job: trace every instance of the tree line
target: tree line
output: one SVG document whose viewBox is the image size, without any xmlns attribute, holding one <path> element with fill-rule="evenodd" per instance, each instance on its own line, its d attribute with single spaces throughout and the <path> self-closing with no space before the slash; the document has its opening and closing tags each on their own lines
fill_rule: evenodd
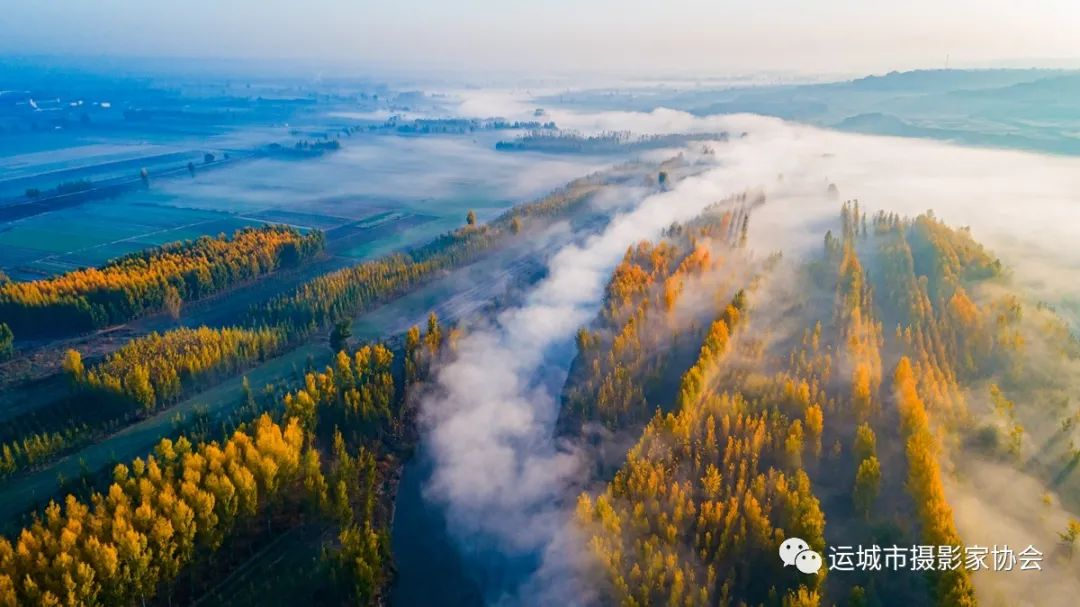
<svg viewBox="0 0 1080 607">
<path fill-rule="evenodd" d="M 85 268 L 42 280 L 0 283 L 0 316 L 19 337 L 53 336 L 87 331 L 159 311 L 178 313 L 182 305 L 224 290 L 238 283 L 256 278 L 279 268 L 296 265 L 318 254 L 324 247 L 324 234 L 316 231 L 304 234 L 291 227 L 263 226 L 238 230 L 230 237 L 224 235 L 174 243 L 124 256 L 97 268 Z"/>
<path fill-rule="evenodd" d="M 0 322 L 0 362 L 6 360 L 12 356 L 14 352 L 14 335 L 11 329 L 6 323 Z M 0 284 L 2 284 L 3 280 L 0 280 Z"/>
<path fill-rule="evenodd" d="M 84 503 L 69 495 L 62 507 L 55 502 L 13 542 L 0 538 L 0 604 L 7 606 L 28 605 L 120 605 L 153 597 L 160 584 L 170 581 L 201 552 L 214 551 L 237 524 L 255 516 L 266 503 L 297 486 L 306 440 L 298 422 L 291 421 L 282 427 L 265 414 L 249 431 L 238 431 L 223 443 L 213 442 L 193 446 L 186 439 L 161 441 L 152 455 L 115 467 L 112 483 L 105 493 L 95 493 Z"/>
<path fill-rule="evenodd" d="M 718 203 L 690 222 L 671 226 L 657 243 L 644 241 L 628 248 L 620 264 L 614 269 L 605 290 L 603 309 L 590 327 L 581 327 L 576 338 L 577 352 L 564 395 L 560 424 L 567 429 L 583 421 L 600 422 L 613 429 L 646 423 L 653 415 L 653 408 L 674 405 L 660 397 L 658 402 L 651 400 L 670 383 L 665 377 L 681 374 L 692 361 L 696 346 L 705 336 L 705 330 L 679 306 L 686 289 L 696 290 L 705 276 L 721 275 L 726 265 L 739 263 L 737 226 L 746 220 L 740 196 Z"/>
<path fill-rule="evenodd" d="M 307 335 L 316 330 L 327 327 L 341 318 L 351 318 L 379 303 L 404 293 L 448 270 L 466 265 L 497 246 L 505 243 L 538 220 L 571 212 L 587 201 L 603 182 L 603 177 L 597 175 L 579 179 L 556 191 L 535 201 L 517 206 L 486 224 L 477 225 L 474 219 L 465 226 L 442 235 L 431 242 L 404 253 L 393 254 L 320 276 L 300 286 L 291 293 L 279 296 L 252 308 L 249 315 L 254 325 L 278 325 L 286 327 L 291 336 Z"/>
<path fill-rule="evenodd" d="M 5 477 L 47 461 L 82 444 L 132 418 L 147 415 L 177 401 L 181 398 L 279 353 L 286 344 L 284 332 L 275 329 L 211 328 L 177 328 L 162 334 L 154 332 L 130 341 L 97 364 L 87 368 L 80 353 L 73 349 L 66 351 L 62 366 L 73 392 L 56 402 L 10 420 L 0 432 L 0 477 Z"/>
<path fill-rule="evenodd" d="M 752 604 L 806 606 L 831 603 L 901 605 L 932 600 L 939 605 L 974 605 L 975 597 L 969 573 L 963 570 L 928 572 L 908 580 L 889 580 L 855 572 L 825 596 L 824 574 L 808 577 L 781 569 L 775 552 L 783 538 L 798 536 L 820 551 L 829 535 L 829 544 L 885 543 L 962 544 L 943 489 L 937 429 L 970 430 L 964 387 L 997 376 L 1017 390 L 1020 306 L 1007 296 L 986 303 L 971 295 L 980 283 L 1001 277 L 1001 265 L 963 230 L 953 230 L 928 213 L 910 220 L 882 213 L 872 218 L 853 201 L 842 207 L 838 235 L 826 234 L 823 258 L 796 264 L 796 272 L 783 278 L 793 289 L 782 301 L 763 301 L 769 315 L 783 309 L 783 319 L 758 319 L 744 296 L 721 311 L 701 337 L 701 349 L 675 385 L 651 375 L 658 368 L 645 366 L 625 376 L 641 411 L 657 410 L 604 492 L 582 494 L 577 517 L 601 575 L 596 580 L 603 599 L 622 604 Z M 603 316 L 629 303 L 619 322 L 579 332 L 579 360 L 599 373 L 571 373 L 565 393 L 585 401 L 585 421 L 606 419 L 598 404 L 608 391 L 597 383 L 614 351 L 627 352 L 619 340 L 641 332 L 641 300 L 645 316 L 663 314 L 665 293 L 676 303 L 682 296 L 676 284 L 652 282 L 650 269 L 630 252 L 613 274 Z M 1015 407 L 997 384 L 990 384 L 996 416 L 1010 428 L 1019 428 Z M 634 359 L 660 358 L 674 340 L 651 337 Z M 848 506 L 832 504 L 826 513 L 813 493 L 849 494 Z M 881 442 L 902 447 L 900 459 L 882 460 Z M 1009 431 L 1008 451 L 1014 454 L 1023 439 L 1023 429 Z M 639 393 L 648 385 L 655 386 L 648 406 Z M 735 228 L 736 242 L 745 242 L 740 225 Z M 910 518 L 915 525 L 898 527 L 896 521 Z M 773 325 L 782 322 L 784 331 L 773 335 Z"/>
<path fill-rule="evenodd" d="M 330 576 L 356 604 L 375 604 L 389 578 L 388 506 L 380 504 L 383 479 L 376 462 L 386 447 L 381 437 L 398 429 L 405 402 L 406 368 L 426 369 L 425 359 L 442 345 L 442 331 L 433 315 L 426 336 L 414 327 L 415 347 L 405 347 L 405 361 L 395 366 L 393 352 L 383 344 L 364 345 L 350 355 L 342 351 L 325 370 L 306 373 L 302 387 L 283 396 L 279 422 L 269 412 L 240 427 L 225 440 L 194 444 L 185 437 L 161 440 L 150 455 L 115 467 L 108 489 L 81 499 L 69 494 L 62 506 L 53 502 L 12 540 L 0 538 L 0 605 L 116 605 L 148 600 L 187 584 L 190 593 L 197 584 L 181 575 L 195 564 L 208 564 L 233 533 L 281 524 L 295 524 L 304 513 L 340 524 L 337 542 L 327 550 L 326 561 Z"/>
<path fill-rule="evenodd" d="M 377 458 L 387 439 L 402 432 L 401 406 L 406 386 L 420 380 L 426 371 L 427 361 L 446 341 L 434 315 L 424 336 L 417 328 L 406 335 L 405 356 L 398 360 L 383 346 L 367 346 L 349 355 L 339 354 L 330 369 L 305 375 L 303 388 L 282 398 L 283 420 L 261 417 L 284 435 L 297 426 L 305 441 L 297 450 L 308 471 L 312 458 L 332 452 L 326 483 L 328 499 L 316 497 L 312 500 L 342 511 L 340 494 L 355 507 L 371 498 L 358 495 L 356 487 L 369 485 L 368 481 L 338 480 L 333 471 L 346 459 L 336 448 L 338 437 L 348 443 L 361 445 Z M 195 545 L 180 534 L 178 548 L 150 535 L 164 526 L 136 527 L 134 535 L 124 528 L 124 545 L 112 531 L 85 543 L 111 544 L 118 553 L 116 571 L 107 566 L 113 559 L 106 550 L 106 576 L 87 575 L 102 563 L 82 551 L 85 545 L 63 546 L 65 552 L 49 552 L 57 545 L 48 534 L 64 534 L 48 522 L 61 519 L 66 530 L 69 512 L 82 521 L 117 491 L 127 492 L 131 483 L 126 475 L 104 492 L 79 500 L 66 499 L 64 508 L 50 507 L 45 516 L 17 538 L 14 554 L 31 553 L 34 565 L 61 560 L 65 565 L 35 570 L 29 561 L 3 568 L 12 583 L 0 581 L 6 596 L 14 596 L 19 603 L 111 603 L 114 598 L 130 601 L 151 596 L 153 590 L 176 578 L 176 572 L 213 553 L 220 541 L 203 542 L 204 536 L 225 537 L 228 533 L 203 533 L 198 525 Z M 86 369 L 77 353 L 68 357 L 66 367 L 81 395 L 95 395 L 140 410 L 172 401 L 192 386 L 232 372 L 281 344 L 281 331 L 291 338 L 297 334 L 253 320 L 253 329 L 201 329 L 150 336 L 129 345 L 99 365 Z M 318 311 L 308 314 L 307 328 L 342 318 L 342 312 L 366 305 L 394 290 L 393 284 L 403 289 L 441 271 L 468 261 L 529 227 L 534 219 L 552 217 L 579 207 L 605 180 L 593 175 L 532 203 L 517 207 L 484 226 L 470 225 L 410 252 L 404 272 L 395 268 L 399 255 L 384 259 L 383 270 L 359 275 L 367 284 L 323 306 L 319 296 L 305 300 Z M 211 253 L 232 241 L 222 238 L 162 248 L 163 254 L 146 252 L 67 280 L 30 293 L 47 293 L 56 301 L 90 300 L 99 293 L 83 284 L 106 284 L 104 291 L 127 301 L 131 310 L 143 305 L 139 314 L 150 310 L 148 294 L 157 285 L 173 285 L 164 276 L 177 276 L 175 268 L 187 268 L 186 247 L 207 246 L 204 257 L 211 265 L 192 263 L 198 277 L 210 272 L 212 285 L 219 276 L 231 277 L 238 266 L 218 267 Z M 361 515 L 343 528 L 339 538 L 337 576 L 352 579 L 362 602 L 369 602 L 387 580 L 389 546 L 383 528 Z M 200 489 L 201 473 L 187 473 L 184 467 L 189 457 L 205 456 L 203 449 L 221 449 L 246 441 L 234 434 L 223 443 L 194 443 L 184 437 L 168 443 L 184 452 L 172 459 L 156 452 L 154 458 L 162 478 L 173 484 L 172 494 L 185 501 L 194 496 L 204 503 L 190 502 L 189 509 L 217 507 L 217 496 L 207 500 L 206 494 L 235 481 L 217 480 L 202 493 L 190 492 L 189 483 Z M 283 496 L 317 496 L 323 483 L 311 476 L 294 475 L 291 462 L 273 490 L 256 494 L 257 510 L 263 509 L 262 494 L 274 505 Z M 307 250 L 288 244 L 280 246 L 278 264 L 294 263 L 322 248 L 322 235 L 311 235 L 318 248 Z M 153 553 L 150 563 L 163 562 L 159 569 L 144 569 L 147 552 L 134 549 L 142 545 L 156 550 L 159 541 L 161 553 Z M 122 306 L 111 302 L 101 304 L 110 320 Z M 129 470 L 146 469 L 149 459 L 132 461 Z M 18 547 L 27 534 L 36 534 L 40 542 Z M 259 240 L 244 230 L 236 234 L 236 241 Z M 125 508 L 129 512 L 145 509 L 132 498 Z M 275 307 L 267 306 L 253 310 L 253 318 L 266 313 Z M 140 475 L 138 497 L 148 494 Z M 237 432 L 253 437 L 252 430 L 244 425 Z M 279 463 L 260 458 L 262 465 L 282 467 Z M 158 277 L 143 280 L 139 268 Z M 357 460 L 370 461 L 363 451 L 356 451 Z M 293 329 L 301 323 L 282 322 L 280 326 Z M 164 484 L 158 487 L 162 496 L 171 494 Z M 370 470 L 366 463 L 349 469 Z M 253 518 L 234 517 L 244 525 Z M 164 440 L 157 450 L 170 451 Z M 292 491 L 300 482 L 307 491 Z M 332 439 L 336 446 L 332 451 L 325 445 Z M 379 279 L 388 276 L 389 290 Z M 102 510 L 103 519 L 116 511 Z M 198 297 L 211 292 L 197 289 Z M 229 468 L 241 469 L 246 461 Z M 336 285 L 326 292 L 335 295 Z M 170 555 L 183 557 L 170 562 Z M 122 286 L 127 278 L 134 284 Z"/>
<path fill-rule="evenodd" d="M 375 303 L 403 293 L 441 272 L 474 260 L 485 251 L 520 233 L 527 225 L 574 210 L 604 183 L 604 176 L 596 175 L 577 180 L 535 201 L 517 206 L 485 225 L 466 225 L 406 254 L 394 254 L 313 279 L 291 293 L 249 310 L 249 329 L 178 329 L 133 340 L 102 365 L 87 371 L 78 352 L 67 352 L 63 365 L 79 394 L 14 420 L 0 436 L 12 457 L 0 462 L 0 475 L 8 475 L 52 458 L 79 445 L 130 416 L 142 414 L 221 379 L 286 348 L 317 329 L 356 315 Z M 318 246 L 302 256 L 310 255 L 322 248 L 322 235 L 309 235 Z M 93 398 L 94 407 L 76 406 L 75 399 Z M 165 250 L 183 250 L 184 243 L 164 246 Z M 257 234 L 246 228 L 238 236 Z M 290 229 L 283 229 L 285 234 L 298 235 Z M 141 256 L 152 260 L 152 252 Z"/>
<path fill-rule="evenodd" d="M 278 353 L 285 344 L 284 331 L 269 328 L 251 329 L 228 327 L 215 329 L 204 326 L 195 329 L 183 327 L 160 334 L 155 332 L 132 340 L 89 369 L 85 369 L 78 351 L 69 349 L 62 366 L 77 389 L 90 393 L 99 393 L 124 399 L 140 409 L 150 411 L 172 402 L 200 386 L 235 374 L 245 367 L 267 359 Z"/>
</svg>

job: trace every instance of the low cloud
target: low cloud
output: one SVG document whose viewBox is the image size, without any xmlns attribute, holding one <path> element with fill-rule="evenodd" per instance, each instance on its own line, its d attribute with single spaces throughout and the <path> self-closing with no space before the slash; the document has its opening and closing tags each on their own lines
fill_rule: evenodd
<svg viewBox="0 0 1080 607">
<path fill-rule="evenodd" d="M 792 261 L 820 251 L 825 230 L 836 227 L 840 201 L 857 198 L 868 212 L 882 210 L 910 216 L 930 210 L 952 226 L 970 226 L 973 235 L 1011 267 L 1018 286 L 1061 309 L 1075 326 L 1079 320 L 1068 303 L 1078 301 L 1080 254 L 1075 232 L 1080 223 L 1080 159 L 989 149 L 966 148 L 941 142 L 847 134 L 787 123 L 777 119 L 743 115 L 700 117 L 661 108 L 651 113 L 611 112 L 589 114 L 551 109 L 547 116 L 564 127 L 582 130 L 630 130 L 637 133 L 728 132 L 736 135 L 727 142 L 712 142 L 711 168 L 679 183 L 673 191 L 645 196 L 634 209 L 616 216 L 603 232 L 562 249 L 549 263 L 549 274 L 518 307 L 504 312 L 489 326 L 478 328 L 461 340 L 457 354 L 438 371 L 432 395 L 422 404 L 425 435 L 436 465 L 427 494 L 446 507 L 452 529 L 464 542 L 483 538 L 509 555 L 536 554 L 541 565 L 520 587 L 547 597 L 567 591 L 581 546 L 567 526 L 569 506 L 583 481 L 579 454 L 573 446 L 554 442 L 554 424 L 558 414 L 558 382 L 571 362 L 573 332 L 595 316 L 609 273 L 631 243 L 655 237 L 664 226 L 696 216 L 706 205 L 741 191 L 762 190 L 768 200 L 750 216 L 749 247 L 759 256 L 779 251 Z M 953 488 L 962 531 L 975 529 L 968 522 L 1003 513 L 1001 504 L 984 503 L 980 498 L 1009 490 L 1003 487 L 982 495 Z M 501 105 L 496 95 L 464 107 L 485 109 L 484 114 L 517 118 L 532 106 L 523 102 Z M 1052 527 L 1066 514 L 1057 512 Z M 828 191 L 835 183 L 840 196 Z"/>
<path fill-rule="evenodd" d="M 686 178 L 671 191 L 644 196 L 632 209 L 615 216 L 602 232 L 563 248 L 550 260 L 547 277 L 526 296 L 523 305 L 502 312 L 491 325 L 474 329 L 459 341 L 454 357 L 439 368 L 431 394 L 422 403 L 422 423 L 434 466 L 427 496 L 445 505 L 452 529 L 464 542 L 493 543 L 510 555 L 543 554 L 561 546 L 570 504 L 582 479 L 579 469 L 581 462 L 574 447 L 553 441 L 559 403 L 558 396 L 572 353 L 572 342 L 577 329 L 596 315 L 609 274 L 631 244 L 656 237 L 670 223 L 688 220 L 727 194 L 727 181 L 716 177 L 714 169 L 700 176 Z M 541 571 L 550 572 L 553 565 L 550 557 Z M 553 376 L 555 381 L 537 381 Z"/>
</svg>

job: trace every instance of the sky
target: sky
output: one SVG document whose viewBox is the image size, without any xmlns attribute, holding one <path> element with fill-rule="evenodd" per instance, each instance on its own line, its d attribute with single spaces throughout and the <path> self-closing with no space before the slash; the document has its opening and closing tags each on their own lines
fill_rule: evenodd
<svg viewBox="0 0 1080 607">
<path fill-rule="evenodd" d="M 133 0 L 5 0 L 0 11 L 0 54 L 296 60 L 323 62 L 362 69 L 551 70 L 699 73 L 774 72 L 853 74 L 901 69 L 951 67 L 1080 66 L 1080 4 L 1074 0 L 672 0 L 512 0 L 187 0 L 180 2 Z"/>
</svg>

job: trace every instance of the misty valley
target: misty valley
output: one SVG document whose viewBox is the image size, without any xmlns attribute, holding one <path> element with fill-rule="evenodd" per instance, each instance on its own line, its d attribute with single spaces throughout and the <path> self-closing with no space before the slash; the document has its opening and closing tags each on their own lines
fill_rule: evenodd
<svg viewBox="0 0 1080 607">
<path fill-rule="evenodd" d="M 1080 593 L 1080 266 L 1080 161 L 1074 133 L 1080 110 L 1059 100 L 1080 82 L 1069 70 L 922 70 L 822 83 L 748 84 L 669 80 L 603 85 L 541 77 L 527 83 L 287 75 L 148 68 L 144 74 L 2 63 L 0 106 L 0 605 L 547 605 L 845 607 L 1074 605 Z"/>
</svg>

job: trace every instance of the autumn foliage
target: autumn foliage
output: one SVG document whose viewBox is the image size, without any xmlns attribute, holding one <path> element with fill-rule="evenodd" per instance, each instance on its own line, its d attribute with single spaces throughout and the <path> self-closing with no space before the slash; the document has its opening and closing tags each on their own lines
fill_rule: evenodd
<svg viewBox="0 0 1080 607">
<path fill-rule="evenodd" d="M 882 213 L 871 217 L 854 201 L 842 206 L 839 230 L 827 234 L 822 258 L 798 266 L 777 285 L 762 287 L 772 266 L 743 264 L 717 266 L 713 286 L 740 274 L 744 281 L 738 296 L 701 331 L 698 351 L 676 385 L 662 379 L 674 369 L 650 363 L 617 373 L 628 331 L 650 326 L 649 340 L 640 340 L 632 360 L 663 361 L 690 332 L 671 337 L 657 336 L 657 318 L 686 298 L 674 262 L 646 263 L 642 260 L 665 259 L 665 242 L 637 245 L 614 272 L 599 329 L 583 329 L 578 338 L 579 354 L 567 388 L 573 413 L 611 425 L 610 403 L 632 403 L 631 410 L 656 412 L 602 493 L 581 495 L 577 516 L 601 578 L 596 579 L 606 602 L 625 605 L 817 605 L 848 600 L 973 605 L 976 601 L 969 573 L 963 569 L 925 573 L 925 585 L 850 575 L 836 597 L 824 596 L 823 576 L 792 575 L 781 567 L 775 553 L 784 537 L 800 536 L 820 551 L 828 543 L 866 543 L 883 528 L 913 544 L 962 545 L 946 495 L 939 461 L 941 432 L 963 430 L 969 417 L 964 383 L 1016 368 L 1018 305 L 1005 298 L 989 302 L 972 294 L 1001 275 L 1001 265 L 965 231 L 948 228 L 929 213 L 910 220 Z M 996 408 L 1010 427 L 1017 426 L 1013 404 L 991 383 Z M 849 496 L 825 511 L 814 490 Z M 880 445 L 902 445 L 902 456 L 887 458 Z M 891 526 L 900 517 L 911 519 L 917 532 Z M 610 399 L 613 393 L 630 394 L 630 399 Z M 782 293 L 783 300 L 769 301 L 771 292 Z M 696 256 L 675 255 L 684 264 Z M 604 388 L 626 384 L 621 393 Z M 838 527 L 830 533 L 826 518 Z"/>
<path fill-rule="evenodd" d="M 114 395 L 128 400 L 138 407 L 149 410 L 174 401 L 195 386 L 235 374 L 246 366 L 264 360 L 278 352 L 285 343 L 284 334 L 281 330 L 230 328 L 213 329 L 206 327 L 180 328 L 160 334 L 154 333 L 132 340 L 110 355 L 102 362 L 85 371 L 69 362 L 69 373 L 77 386 L 88 391 Z"/>
<path fill-rule="evenodd" d="M 298 264 L 323 250 L 324 237 L 320 231 L 303 234 L 292 228 L 273 226 L 241 229 L 231 236 L 205 237 L 192 241 L 174 243 L 121 257 L 99 268 L 80 269 L 52 278 L 33 281 L 0 283 L 0 315 L 20 337 L 64 334 L 84 331 L 126 321 L 144 314 L 156 312 L 220 292 L 238 283 L 256 278 L 279 268 Z"/>
<path fill-rule="evenodd" d="M 69 495 L 63 506 L 53 503 L 46 510 L 43 517 L 21 532 L 14 541 L 0 540 L 0 605 L 119 605 L 154 596 L 159 584 L 172 580 L 201 550 L 214 550 L 239 521 L 255 516 L 264 505 L 299 482 L 305 437 L 297 421 L 280 427 L 265 415 L 248 432 L 238 431 L 222 443 L 213 442 L 196 446 L 183 439 L 161 441 L 152 456 L 115 467 L 114 481 L 104 493 L 95 493 L 84 503 Z"/>
</svg>

